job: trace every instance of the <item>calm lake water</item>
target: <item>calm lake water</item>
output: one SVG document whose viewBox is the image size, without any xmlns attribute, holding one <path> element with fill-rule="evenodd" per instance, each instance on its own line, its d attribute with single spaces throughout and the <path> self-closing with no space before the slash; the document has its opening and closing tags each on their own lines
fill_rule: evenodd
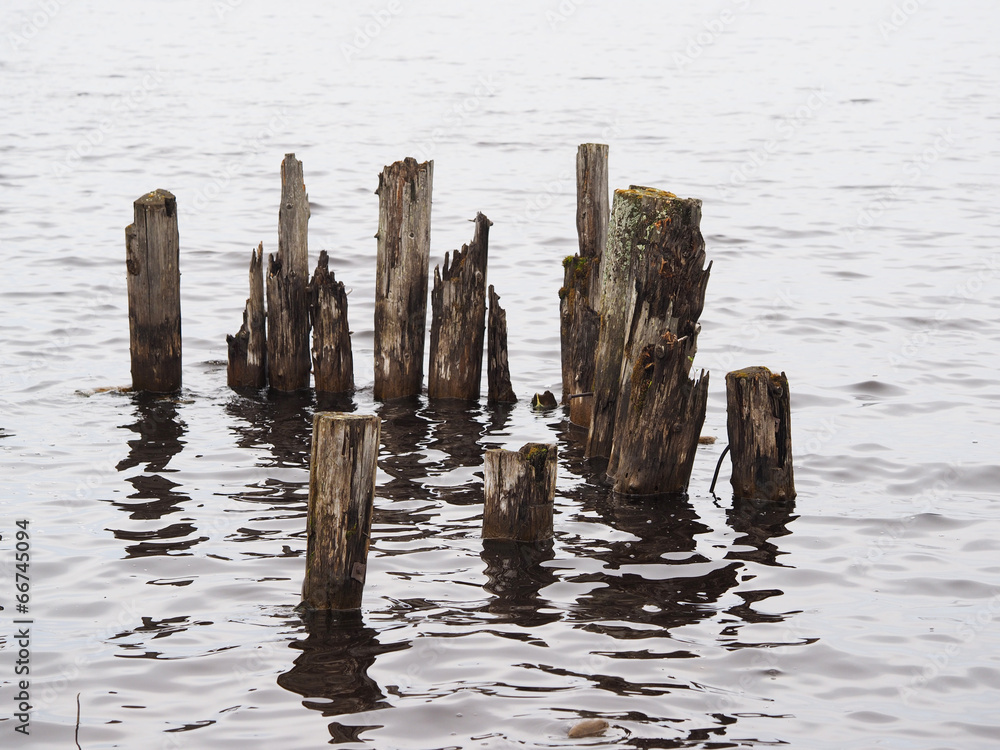
<svg viewBox="0 0 1000 750">
<path fill-rule="evenodd" d="M 0 249 L 0 535 L 0 746 L 104 748 L 524 748 L 603 747 L 988 748 L 1000 745 L 1000 306 L 999 9 L 985 0 L 809 3 L 773 0 L 691 3 L 508 2 L 474 6 L 437 0 L 278 5 L 255 0 L 114 3 L 109 0 L 8 0 L 0 24 Z M 561 411 L 532 412 L 531 393 L 559 387 L 558 293 L 562 257 L 576 251 L 574 153 L 583 141 L 609 143 L 611 187 L 645 184 L 702 199 L 707 255 L 713 261 L 696 364 L 712 373 L 706 432 L 720 440 L 700 449 L 686 501 L 629 504 L 610 497 Z M 314 397 L 244 398 L 226 388 L 226 336 L 240 327 L 251 247 L 276 250 L 280 160 L 289 151 L 302 158 L 311 202 L 310 264 L 323 248 L 348 288 L 358 391 L 342 408 L 382 415 L 383 437 L 365 604 L 357 619 L 330 628 L 303 621 L 295 609 L 303 576 L 309 435 Z M 432 263 L 470 239 L 476 210 L 492 219 L 489 275 L 508 314 L 514 408 L 426 402 L 379 405 L 372 400 L 376 187 L 381 167 L 406 156 L 435 160 Z M 172 400 L 101 390 L 130 383 L 123 235 L 136 197 L 161 186 L 177 195 L 181 242 L 185 390 Z M 790 508 L 732 502 L 725 466 L 718 499 L 707 490 L 726 439 L 724 373 L 751 364 L 785 371 L 790 379 L 797 500 Z M 530 556 L 480 541 L 483 450 L 539 440 L 561 444 L 554 543 Z M 30 738 L 16 733 L 15 542 L 19 519 L 30 529 Z M 611 723 L 604 738 L 567 739 L 567 728 L 590 716 Z"/>
</svg>

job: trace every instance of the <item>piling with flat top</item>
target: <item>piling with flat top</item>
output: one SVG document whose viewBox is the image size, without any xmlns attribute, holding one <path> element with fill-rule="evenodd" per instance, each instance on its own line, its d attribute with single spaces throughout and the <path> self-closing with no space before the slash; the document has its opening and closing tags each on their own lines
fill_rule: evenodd
<svg viewBox="0 0 1000 750">
<path fill-rule="evenodd" d="M 487 357 L 488 404 L 515 403 L 518 399 L 512 389 L 508 359 L 506 313 L 499 303 L 499 298 L 491 284 L 488 289 L 489 299 L 489 307 Z"/>
<path fill-rule="evenodd" d="M 428 397 L 433 398 L 451 398 L 467 400 L 478 400 L 480 394 L 486 315 L 486 284 L 489 228 L 493 223 L 482 213 L 476 213 L 473 241 L 454 253 L 450 265 L 447 252 L 443 268 L 435 267 L 431 296 L 432 310 L 428 383 Z"/>
<path fill-rule="evenodd" d="M 553 508 L 557 469 L 557 444 L 528 443 L 517 451 L 490 449 L 485 452 L 485 500 L 482 533 L 482 538 L 530 542 L 550 539 L 553 535 Z"/>
<path fill-rule="evenodd" d="M 387 400 L 420 394 L 422 387 L 430 245 L 431 198 L 433 175 L 433 160 L 419 164 L 409 157 L 384 168 L 376 192 L 379 197 L 379 225 L 377 237 L 376 295 L 374 329 L 374 397 L 379 400 Z"/>
<path fill-rule="evenodd" d="M 126 257 L 132 384 L 133 390 L 168 393 L 179 390 L 181 386 L 181 335 L 179 241 L 176 198 L 169 191 L 158 189 L 141 197 L 134 202 L 134 223 L 126 228 Z"/>
<path fill-rule="evenodd" d="M 377 415 L 359 415 L 335 412 L 319 412 L 314 415 L 307 525 L 307 553 L 302 602 L 309 608 L 317 610 L 347 610 L 360 608 L 365 578 L 375 488 L 376 466 L 380 440 L 380 421 Z"/>
<path fill-rule="evenodd" d="M 343 282 L 338 282 L 329 268 L 329 257 L 327 251 L 323 250 L 308 288 L 310 319 L 313 334 L 312 357 L 316 392 L 333 393 L 346 393 L 354 390 L 353 358 L 348 319 L 348 307 L 347 294 Z"/>
<path fill-rule="evenodd" d="M 236 335 L 227 335 L 228 355 L 227 381 L 230 388 L 261 388 L 267 385 L 267 359 L 264 296 L 263 267 L 263 248 L 262 243 L 252 252 L 249 269 L 249 296 L 246 303 L 241 327 Z"/>
<path fill-rule="evenodd" d="M 286 154 L 281 166 L 282 192 L 279 213 L 279 235 L 278 254 L 269 256 L 267 283 L 267 315 L 268 379 L 272 389 L 288 392 L 309 387 L 310 368 L 309 325 L 307 285 L 309 278 L 307 236 L 307 228 L 310 211 L 303 178 L 302 163 L 292 154 Z"/>
<path fill-rule="evenodd" d="M 726 377 L 727 403 L 727 427 L 731 452 L 732 472 L 731 482 L 736 500 L 790 500 L 795 498 L 792 458 L 790 419 L 790 398 L 787 378 L 784 372 L 775 374 L 765 367 L 750 367 L 728 373 Z"/>
</svg>

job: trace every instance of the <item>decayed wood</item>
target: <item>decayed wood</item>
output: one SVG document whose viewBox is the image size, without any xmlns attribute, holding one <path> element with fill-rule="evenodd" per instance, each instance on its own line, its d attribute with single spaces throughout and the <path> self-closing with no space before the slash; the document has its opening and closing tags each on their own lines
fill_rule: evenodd
<svg viewBox="0 0 1000 750">
<path fill-rule="evenodd" d="M 731 451 L 732 473 L 731 482 L 736 500 L 790 500 L 795 498 L 790 425 L 790 397 L 786 373 L 774 374 L 766 367 L 751 367 L 728 373 L 726 377 L 727 403 L 727 426 Z"/>
<path fill-rule="evenodd" d="M 294 154 L 287 154 L 281 165 L 282 194 L 279 212 L 279 243 L 277 255 L 269 255 L 267 282 L 267 314 L 268 380 L 272 389 L 288 392 L 309 387 L 310 365 L 308 301 L 307 288 L 308 276 L 307 224 L 310 213 L 302 172 L 302 163 L 294 158 Z"/>
<path fill-rule="evenodd" d="M 428 397 L 433 398 L 453 398 L 467 400 L 478 400 L 480 394 L 486 314 L 486 285 L 489 227 L 493 224 L 483 213 L 476 213 L 473 241 L 454 253 L 450 266 L 447 252 L 443 268 L 435 267 L 433 286 L 431 294 L 432 312 L 428 384 Z"/>
<path fill-rule="evenodd" d="M 261 388 L 267 385 L 267 359 L 264 296 L 263 267 L 263 248 L 262 243 L 252 252 L 249 269 L 249 294 L 243 315 L 243 324 L 236 335 L 227 335 L 228 355 L 228 385 L 233 388 Z"/>
<path fill-rule="evenodd" d="M 664 191 L 632 187 L 627 198 L 642 208 L 635 230 L 644 247 L 631 257 L 629 293 L 612 450 L 607 473 L 615 478 L 615 491 L 625 494 L 685 493 L 707 404 L 708 376 L 703 374 L 696 383 L 689 375 L 696 350 L 697 335 L 711 264 L 705 267 L 704 241 L 700 231 L 701 202 L 694 199 L 680 199 Z"/>
<path fill-rule="evenodd" d="M 179 240 L 176 199 L 169 191 L 158 189 L 141 197 L 134 202 L 134 223 L 126 227 L 126 260 L 129 313 L 132 386 L 134 390 L 157 392 L 172 392 L 180 389 L 182 344 L 181 331 L 179 253 Z"/>
<path fill-rule="evenodd" d="M 431 200 L 433 173 L 433 161 L 419 163 L 409 157 L 384 168 L 376 192 L 379 196 L 379 212 L 374 343 L 375 374 L 374 398 L 387 400 L 419 394 L 422 388 L 430 241 Z"/>
<path fill-rule="evenodd" d="M 609 219 L 608 188 L 608 145 L 591 143 L 579 145 L 577 157 L 577 223 L 579 250 L 578 255 L 567 257 L 564 262 L 564 283 L 560 291 L 560 322 L 563 399 L 564 403 L 572 394 L 592 391 L 593 386 L 595 359 L 600 323 L 599 309 L 600 297 L 601 260 L 606 245 Z"/>
<path fill-rule="evenodd" d="M 318 263 L 309 286 L 309 304 L 310 320 L 313 333 L 312 358 L 316 392 L 333 393 L 343 393 L 354 390 L 353 360 L 349 326 L 347 293 L 342 282 L 337 282 L 334 275 L 329 269 L 329 259 L 327 251 L 323 250 L 320 254 Z"/>
<path fill-rule="evenodd" d="M 517 451 L 498 449 L 487 450 L 485 456 L 485 498 L 482 537 L 486 539 L 502 539 L 514 541 L 539 541 L 551 538 L 553 534 L 553 507 L 557 469 L 557 444 L 528 443 Z"/>
<path fill-rule="evenodd" d="M 380 438 L 380 421 L 377 415 L 359 415 L 334 412 L 318 412 L 314 415 L 307 525 L 307 553 L 303 600 L 307 608 L 321 610 L 358 609 L 361 604 L 365 575 L 375 488 L 376 467 Z"/>
<path fill-rule="evenodd" d="M 489 307 L 487 356 L 488 404 L 514 403 L 518 400 L 512 389 L 508 359 L 506 313 L 499 303 L 499 298 L 491 284 L 488 289 L 489 299 Z"/>
</svg>

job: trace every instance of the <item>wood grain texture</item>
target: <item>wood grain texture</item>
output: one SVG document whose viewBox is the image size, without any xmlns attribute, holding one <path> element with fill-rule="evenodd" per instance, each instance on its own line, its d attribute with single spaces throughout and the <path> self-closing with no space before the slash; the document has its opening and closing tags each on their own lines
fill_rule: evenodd
<svg viewBox="0 0 1000 750">
<path fill-rule="evenodd" d="M 499 303 L 499 297 L 495 292 L 493 285 L 488 288 L 489 306 L 487 357 L 488 404 L 515 403 L 517 398 L 512 388 L 508 360 L 506 313 Z"/>
<path fill-rule="evenodd" d="M 553 536 L 553 508 L 557 470 L 557 444 L 528 443 L 517 451 L 498 449 L 487 450 L 485 455 L 484 510 L 482 533 L 483 538 L 530 542 L 548 539 Z"/>
<path fill-rule="evenodd" d="M 267 384 L 266 320 L 264 298 L 263 263 L 263 247 L 262 242 L 251 254 L 249 269 L 249 296 L 245 306 L 242 325 L 236 335 L 227 335 L 228 357 L 227 382 L 231 388 L 264 388 Z"/>
<path fill-rule="evenodd" d="M 337 281 L 334 274 L 329 269 L 329 255 L 324 249 L 320 254 L 318 263 L 308 288 L 310 320 L 313 333 L 312 356 L 315 387 L 317 392 L 330 393 L 346 393 L 354 390 L 353 357 L 348 318 L 348 300 L 344 284 Z"/>
</svg>

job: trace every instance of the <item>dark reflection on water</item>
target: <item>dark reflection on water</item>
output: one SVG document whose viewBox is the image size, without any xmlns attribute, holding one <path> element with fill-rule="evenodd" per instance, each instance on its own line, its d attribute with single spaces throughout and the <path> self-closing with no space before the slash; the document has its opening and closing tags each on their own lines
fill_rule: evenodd
<svg viewBox="0 0 1000 750">
<path fill-rule="evenodd" d="M 307 633 L 306 639 L 292 642 L 290 646 L 303 652 L 295 660 L 292 668 L 277 678 L 278 686 L 303 696 L 303 706 L 327 716 L 339 716 L 389 707 L 382 689 L 367 673 L 379 655 L 409 648 L 409 643 L 383 644 L 379 642 L 377 630 L 365 625 L 360 612 L 304 612 L 300 614 Z M 359 726 L 335 722 L 328 725 L 334 742 L 358 742 L 363 731 L 379 728 L 379 725 Z"/>
<path fill-rule="evenodd" d="M 313 412 L 315 405 L 314 397 L 311 391 L 298 391 L 290 393 L 251 391 L 235 395 L 226 405 L 226 412 L 244 423 L 232 428 L 237 435 L 237 445 L 242 448 L 266 448 L 274 458 L 274 462 L 266 465 L 281 467 L 308 467 Z"/>
<path fill-rule="evenodd" d="M 777 502 L 770 502 L 759 500 L 734 500 L 732 506 L 727 512 L 727 520 L 733 530 L 743 535 L 735 540 L 735 544 L 752 546 L 753 550 L 732 550 L 727 554 L 727 558 L 757 562 L 764 565 L 783 566 L 777 559 L 783 553 L 769 540 L 790 534 L 786 525 L 798 517 L 794 515 L 795 501 Z"/>
<path fill-rule="evenodd" d="M 553 544 L 551 540 L 533 543 L 484 540 L 481 556 L 486 565 L 487 584 L 483 587 L 494 595 L 485 608 L 488 613 L 500 616 L 500 622 L 508 622 L 524 627 L 533 627 L 551 623 L 561 618 L 558 610 L 543 613 L 538 610 L 547 605 L 547 601 L 541 598 L 539 592 L 543 588 L 557 581 L 556 571 L 541 564 L 554 558 Z"/>
</svg>

